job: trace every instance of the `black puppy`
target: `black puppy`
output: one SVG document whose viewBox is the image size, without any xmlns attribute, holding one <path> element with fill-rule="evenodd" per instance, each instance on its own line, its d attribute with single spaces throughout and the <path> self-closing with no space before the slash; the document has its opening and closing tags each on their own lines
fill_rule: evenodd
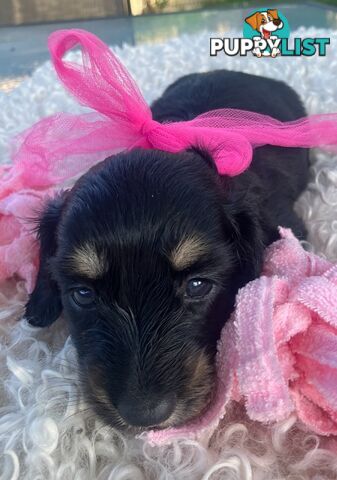
<svg viewBox="0 0 337 480">
<path fill-rule="evenodd" d="M 64 311 L 78 354 L 81 375 L 86 386 L 86 394 L 100 415 L 113 426 L 129 428 L 165 427 L 179 424 L 198 415 L 207 404 L 214 384 L 214 357 L 221 328 L 232 310 L 237 290 L 260 274 L 264 248 L 278 238 L 277 225 L 290 226 L 298 237 L 306 235 L 303 224 L 293 211 L 294 202 L 308 181 L 308 151 L 299 149 L 286 149 L 266 146 L 256 150 L 251 168 L 246 173 L 234 178 L 220 177 L 215 168 L 210 152 L 199 150 L 197 144 L 195 149 L 175 154 L 154 150 L 137 150 L 112 156 L 93 168 L 75 183 L 74 187 L 49 203 L 40 219 L 39 232 L 41 259 L 37 282 L 26 308 L 26 315 L 31 325 L 48 326 Z M 187 120 L 209 110 L 226 107 L 238 108 L 267 114 L 283 121 L 294 120 L 306 114 L 296 93 L 281 82 L 235 72 L 218 71 L 186 76 L 170 86 L 152 108 L 154 118 L 160 121 Z"/>
</svg>

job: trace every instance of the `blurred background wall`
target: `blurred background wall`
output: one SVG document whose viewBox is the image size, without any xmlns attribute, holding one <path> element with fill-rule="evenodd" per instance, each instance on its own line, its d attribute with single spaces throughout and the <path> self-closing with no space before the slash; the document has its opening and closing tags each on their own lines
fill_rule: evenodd
<svg viewBox="0 0 337 480">
<path fill-rule="evenodd" d="M 119 16 L 128 15 L 130 11 L 128 0 L 0 0 L 0 25 L 14 25 L 64 20 L 81 19 L 97 18 L 109 16 Z"/>
<path fill-rule="evenodd" d="M 136 16 L 146 14 L 150 14 L 176 12 L 195 10 L 216 6 L 236 7 L 247 8 L 249 7 L 256 8 L 261 5 L 274 5 L 276 1 L 256 0 L 0 0 L 0 25 L 5 26 L 42 23 L 47 22 L 115 17 Z M 316 3 L 322 3 L 337 6 L 337 0 L 316 0 Z M 298 4 L 303 3 L 298 0 L 278 0 L 277 3 Z"/>
</svg>

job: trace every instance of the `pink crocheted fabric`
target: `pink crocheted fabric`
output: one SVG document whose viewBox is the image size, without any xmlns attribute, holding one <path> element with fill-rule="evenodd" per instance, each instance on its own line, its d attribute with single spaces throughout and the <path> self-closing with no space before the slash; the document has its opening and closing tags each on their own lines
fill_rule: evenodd
<svg viewBox="0 0 337 480">
<path fill-rule="evenodd" d="M 38 263 L 38 249 L 29 219 L 36 216 L 47 196 L 73 181 L 93 165 L 110 155 L 137 147 L 147 149 L 152 148 L 172 152 L 178 152 L 194 145 L 202 146 L 211 153 L 220 174 L 237 175 L 247 169 L 252 159 L 253 149 L 266 144 L 287 147 L 316 147 L 337 149 L 337 114 L 317 115 L 291 122 L 283 123 L 267 116 L 238 110 L 225 109 L 208 112 L 190 121 L 161 124 L 152 119 L 151 112 L 133 79 L 107 46 L 90 33 L 78 29 L 53 32 L 49 39 L 49 47 L 56 72 L 66 88 L 83 104 L 93 110 L 79 115 L 61 113 L 45 118 L 17 137 L 13 147 L 13 164 L 0 168 L 0 282 L 12 278 L 24 279 L 28 294 L 33 289 Z M 266 256 L 265 276 L 251 283 L 239 293 L 234 317 L 225 327 L 220 340 L 217 361 L 218 379 L 212 404 L 198 421 L 179 429 L 151 433 L 149 437 L 154 442 L 166 441 L 178 434 L 191 435 L 214 430 L 224 413 L 227 402 L 233 398 L 244 398 L 249 416 L 260 421 L 272 421 L 283 418 L 296 410 L 300 418 L 315 431 L 324 434 L 337 433 L 336 322 L 336 268 L 327 262 L 303 251 L 296 239 L 282 230 L 283 239 L 270 248 Z M 82 47 L 82 63 L 76 64 L 63 60 L 64 53 L 76 46 Z"/>
<path fill-rule="evenodd" d="M 327 435 L 337 435 L 337 266 L 311 253 L 305 251 L 290 230 L 280 228 L 281 239 L 270 246 L 266 251 L 263 276 L 251 282 L 239 291 L 233 315 L 223 329 L 218 346 L 217 361 L 217 384 L 214 397 L 206 412 L 198 419 L 182 427 L 150 432 L 147 436 L 152 443 L 164 443 L 179 437 L 210 437 L 225 414 L 226 406 L 230 400 L 244 400 L 247 413 L 252 420 L 269 423 L 284 419 L 296 412 L 300 420 L 318 434 Z"/>
</svg>

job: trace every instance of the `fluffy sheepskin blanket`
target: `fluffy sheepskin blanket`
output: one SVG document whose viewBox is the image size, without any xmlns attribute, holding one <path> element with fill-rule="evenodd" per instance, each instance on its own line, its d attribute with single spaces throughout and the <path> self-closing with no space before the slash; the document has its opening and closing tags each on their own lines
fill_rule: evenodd
<svg viewBox="0 0 337 480">
<path fill-rule="evenodd" d="M 24 298 L 20 284 L 9 284 L 0 294 L 0 480 L 16 479 L 39 480 L 174 480 L 189 479 L 193 480 L 240 479 L 244 480 L 319 479 L 337 478 L 337 454 L 324 448 L 324 440 L 304 429 L 294 417 L 272 427 L 267 427 L 248 421 L 241 405 L 231 404 L 221 426 L 208 445 L 182 439 L 168 447 L 152 447 L 141 440 L 129 439 L 101 423 L 81 395 L 81 386 L 76 371 L 76 356 L 65 325 L 61 319 L 47 330 L 34 329 L 21 319 Z M 258 59 L 251 56 L 239 58 L 209 56 L 209 40 L 211 32 L 196 36 L 185 36 L 155 45 L 126 46 L 116 52 L 133 75 L 149 103 L 158 97 L 166 86 L 180 76 L 192 72 L 223 68 L 243 71 L 286 81 L 301 95 L 309 113 L 337 112 L 337 89 L 336 84 L 337 62 L 337 33 L 314 29 L 294 31 L 294 36 L 319 37 L 331 36 L 331 43 L 326 57 L 293 57 Z M 0 94 L 0 162 L 9 161 L 8 139 L 44 116 L 60 111 L 79 111 L 80 107 L 64 92 L 48 61 L 10 94 Z M 296 206 L 308 226 L 310 248 L 332 260 L 337 261 L 337 158 L 320 153 L 313 153 L 311 183 Z"/>
</svg>

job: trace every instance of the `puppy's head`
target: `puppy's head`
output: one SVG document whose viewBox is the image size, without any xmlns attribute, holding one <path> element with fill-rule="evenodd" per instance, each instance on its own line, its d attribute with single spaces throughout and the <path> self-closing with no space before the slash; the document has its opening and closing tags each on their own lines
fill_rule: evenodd
<svg viewBox="0 0 337 480">
<path fill-rule="evenodd" d="M 86 387 L 86 393 L 100 415 L 113 425 L 128 428 L 166 427 L 179 424 L 199 414 L 209 400 L 214 381 L 214 356 L 220 331 L 233 306 L 234 296 L 239 287 L 258 273 L 262 251 L 262 242 L 252 205 L 239 199 L 233 200 L 230 186 L 218 176 L 210 157 L 195 151 L 173 154 L 152 150 L 136 150 L 106 160 L 83 176 L 70 191 L 61 195 L 47 206 L 40 223 L 41 262 L 36 287 L 27 305 L 26 314 L 31 324 L 46 325 L 56 320 L 62 310 L 69 323 L 71 332 L 78 354 L 81 374 Z"/>
<path fill-rule="evenodd" d="M 279 18 L 277 9 L 270 9 L 264 12 L 257 12 L 250 16 L 245 19 L 246 23 L 248 23 L 253 29 L 257 31 L 261 34 L 262 38 L 268 39 L 270 37 L 271 33 L 283 27 L 283 22 Z"/>
</svg>

